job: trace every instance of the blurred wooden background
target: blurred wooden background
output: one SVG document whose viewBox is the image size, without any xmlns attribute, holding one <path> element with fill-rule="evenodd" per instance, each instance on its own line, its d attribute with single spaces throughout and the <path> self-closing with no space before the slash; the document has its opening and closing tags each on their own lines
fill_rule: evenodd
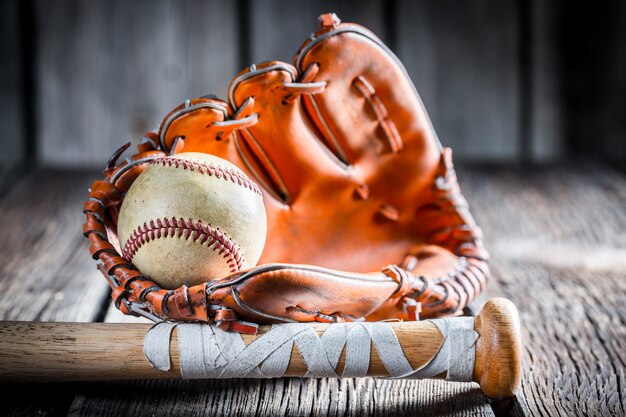
<svg viewBox="0 0 626 417">
<path fill-rule="evenodd" d="M 0 78 L 2 146 L 0 174 L 9 172 L 25 160 L 53 166 L 100 166 L 119 145 L 157 126 L 163 116 L 183 100 L 210 93 L 225 97 L 229 80 L 243 67 L 272 58 L 290 61 L 304 39 L 317 28 L 317 15 L 333 10 L 345 21 L 360 23 L 377 33 L 403 60 L 419 91 L 443 143 L 454 148 L 456 161 L 488 163 L 548 163 L 576 156 L 594 156 L 624 163 L 626 153 L 626 3 L 615 0 L 595 5 L 557 0 L 549 2 L 538 0 L 409 1 L 243 0 L 236 1 L 166 0 L 61 0 L 7 0 L 1 1 Z"/>
</svg>

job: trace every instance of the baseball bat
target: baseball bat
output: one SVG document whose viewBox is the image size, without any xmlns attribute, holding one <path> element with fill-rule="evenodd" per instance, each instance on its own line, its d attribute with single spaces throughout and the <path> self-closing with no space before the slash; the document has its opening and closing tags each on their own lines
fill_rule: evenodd
<svg viewBox="0 0 626 417">
<path fill-rule="evenodd" d="M 0 383 L 27 382 L 106 380 L 130 379 L 181 378 L 177 330 L 173 334 L 170 344 L 172 367 L 166 373 L 153 368 L 144 357 L 143 345 L 144 337 L 152 324 L 17 322 L 0 322 Z M 476 342 L 473 380 L 478 383 L 486 396 L 491 399 L 502 399 L 512 397 L 521 385 L 521 336 L 519 318 L 516 308 L 508 299 L 496 298 L 487 302 L 474 321 L 474 328 L 479 336 Z M 416 368 L 428 362 L 437 352 L 443 341 L 443 336 L 435 325 L 427 321 L 389 323 L 395 333 L 408 361 Z M 306 373 L 307 366 L 294 346 L 285 376 L 299 377 Z M 376 352 L 372 349 L 367 376 L 376 377 L 390 376 Z M 242 335 L 247 345 L 269 330 L 269 326 L 261 326 L 256 336 Z M 331 324 L 313 323 L 313 329 L 320 334 Z M 337 369 L 343 368 L 346 359 L 342 356 Z M 445 377 L 445 373 L 436 377 Z"/>
</svg>

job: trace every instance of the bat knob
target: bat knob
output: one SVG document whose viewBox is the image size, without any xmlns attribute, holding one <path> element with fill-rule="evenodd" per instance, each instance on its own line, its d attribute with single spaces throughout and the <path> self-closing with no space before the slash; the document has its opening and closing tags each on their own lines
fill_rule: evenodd
<svg viewBox="0 0 626 417">
<path fill-rule="evenodd" d="M 503 298 L 495 298 L 486 302 L 481 311 L 475 319 L 475 329 L 480 335 L 476 344 L 476 353 L 473 380 L 478 382 L 483 392 L 489 399 L 498 400 L 512 397 L 520 387 L 522 370 L 521 358 L 522 346 L 520 321 L 517 309 L 510 300 Z"/>
</svg>

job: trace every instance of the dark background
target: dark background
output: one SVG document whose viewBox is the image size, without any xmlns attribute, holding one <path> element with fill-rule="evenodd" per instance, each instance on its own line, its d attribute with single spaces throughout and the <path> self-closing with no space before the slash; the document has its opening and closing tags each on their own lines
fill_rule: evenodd
<svg viewBox="0 0 626 417">
<path fill-rule="evenodd" d="M 290 61 L 299 46 L 316 27 L 319 13 L 335 11 L 344 21 L 360 23 L 378 34 L 403 60 L 420 93 L 443 143 L 454 148 L 456 162 L 485 164 L 545 164 L 589 158 L 606 160 L 623 167 L 626 160 L 626 1 L 583 2 L 530 0 L 328 1 L 247 0 L 231 1 L 168 0 L 144 1 L 33 1 L 3 0 L 1 4 L 0 75 L 2 149 L 0 153 L 1 177 L 12 172 L 26 160 L 50 166 L 100 167 L 119 145 L 156 127 L 166 113 L 185 99 L 213 93 L 225 98 L 229 81 L 242 67 L 271 58 Z"/>
</svg>

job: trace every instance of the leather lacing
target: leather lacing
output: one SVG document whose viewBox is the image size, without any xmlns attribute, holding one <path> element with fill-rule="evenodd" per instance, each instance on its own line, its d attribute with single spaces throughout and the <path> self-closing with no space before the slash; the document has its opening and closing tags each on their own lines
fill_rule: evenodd
<svg viewBox="0 0 626 417">
<path fill-rule="evenodd" d="M 325 91 L 327 85 L 327 81 L 313 82 L 319 71 L 319 63 L 312 63 L 296 81 L 283 83 L 282 88 L 287 94 L 283 99 L 284 104 L 294 100 L 303 94 L 311 95 L 312 94 L 319 94 Z"/>
<path fill-rule="evenodd" d="M 255 101 L 254 97 L 248 97 L 237 110 L 232 118 L 228 120 L 211 122 L 207 127 L 216 133 L 216 140 L 220 140 L 231 135 L 234 131 L 247 128 L 256 125 L 259 119 L 258 113 L 251 113 L 254 107 Z"/>
<path fill-rule="evenodd" d="M 175 320 L 216 322 L 220 327 L 246 333 L 255 333 L 257 325 L 238 320 L 234 310 L 209 304 L 207 298 L 208 283 L 192 287 L 182 286 L 173 290 L 163 289 L 146 277 L 130 262 L 121 255 L 115 232 L 119 210 L 125 193 L 136 178 L 151 162 L 180 150 L 184 145 L 184 138 L 179 136 L 170 149 L 162 149 L 158 133 L 150 132 L 142 140 L 135 155 L 118 164 L 119 157 L 129 148 L 130 143 L 125 144 L 111 156 L 104 171 L 104 179 L 93 182 L 83 209 L 87 219 L 82 230 L 90 242 L 90 252 L 93 258 L 100 261 L 98 268 L 111 286 L 113 302 L 123 313 L 146 317 L 154 321 Z M 437 177 L 433 185 L 434 201 L 417 208 L 423 214 L 454 216 L 453 226 L 442 229 L 427 230 L 425 243 L 441 246 L 458 256 L 457 268 L 444 276 L 430 279 L 410 273 L 418 259 L 412 254 L 408 256 L 399 273 L 398 286 L 411 285 L 411 290 L 400 301 L 408 317 L 417 319 L 422 309 L 428 317 L 445 314 L 454 314 L 466 306 L 483 289 L 488 272 L 487 255 L 482 245 L 480 231 L 467 209 L 467 204 L 461 194 L 451 160 L 450 149 L 444 149 Z M 227 137 L 235 131 L 257 124 L 259 117 L 254 111 L 254 97 L 248 97 L 230 119 L 210 123 L 207 127 L 213 130 L 217 138 Z M 297 82 L 283 84 L 287 101 L 299 95 L 324 91 L 326 83 L 312 83 L 318 68 L 314 63 Z M 339 321 L 341 316 L 329 316 L 320 312 L 318 321 Z M 416 299 L 427 300 L 420 304 Z"/>
<path fill-rule="evenodd" d="M 380 127 L 389 148 L 392 153 L 399 153 L 403 148 L 403 143 L 399 133 L 394 123 L 391 119 L 388 111 L 371 83 L 363 75 L 359 75 L 352 83 L 365 99 L 368 106 L 375 117 Z M 378 152 L 383 153 L 382 150 Z"/>
<path fill-rule="evenodd" d="M 171 153 L 161 149 L 157 133 L 150 131 L 138 146 L 138 153 L 118 164 L 119 157 L 131 146 L 129 142 L 113 153 L 104 170 L 104 179 L 93 182 L 89 192 L 89 196 L 82 209 L 87 218 L 82 230 L 90 242 L 89 248 L 93 258 L 100 261 L 97 268 L 107 280 L 112 290 L 112 298 L 115 305 L 125 314 L 145 317 L 153 321 L 158 322 L 170 319 L 186 321 L 206 321 L 215 322 L 224 330 L 230 329 L 245 333 L 255 333 L 258 325 L 239 321 L 233 311 L 222 307 L 208 306 L 206 298 L 206 283 L 191 288 L 182 286 L 174 290 L 163 289 L 148 278 L 142 275 L 132 263 L 120 255 L 120 250 L 115 233 L 118 213 L 125 193 L 132 183 L 147 166 Z M 214 122 L 210 127 L 222 135 L 253 125 L 259 119 L 257 114 L 246 114 L 254 106 L 254 98 L 248 99 L 231 120 L 223 122 Z M 184 139 L 179 139 L 179 143 L 184 143 Z"/>
<path fill-rule="evenodd" d="M 436 200 L 418 208 L 418 212 L 427 218 L 429 213 L 439 216 L 454 216 L 453 226 L 428 231 L 425 243 L 437 245 L 446 249 L 458 257 L 458 262 L 456 268 L 444 276 L 428 279 L 424 277 L 414 276 L 416 284 L 421 282 L 421 288 L 417 288 L 413 293 L 407 295 L 405 299 L 413 299 L 422 297 L 428 301 L 417 307 L 428 311 L 428 316 L 451 314 L 457 314 L 464 308 L 483 290 L 488 272 L 488 255 L 482 244 L 482 231 L 477 225 L 469 212 L 467 203 L 461 193 L 452 161 L 451 149 L 445 148 L 442 154 L 438 173 L 434 183 L 433 190 Z M 413 304 L 408 300 L 409 305 Z"/>
</svg>

